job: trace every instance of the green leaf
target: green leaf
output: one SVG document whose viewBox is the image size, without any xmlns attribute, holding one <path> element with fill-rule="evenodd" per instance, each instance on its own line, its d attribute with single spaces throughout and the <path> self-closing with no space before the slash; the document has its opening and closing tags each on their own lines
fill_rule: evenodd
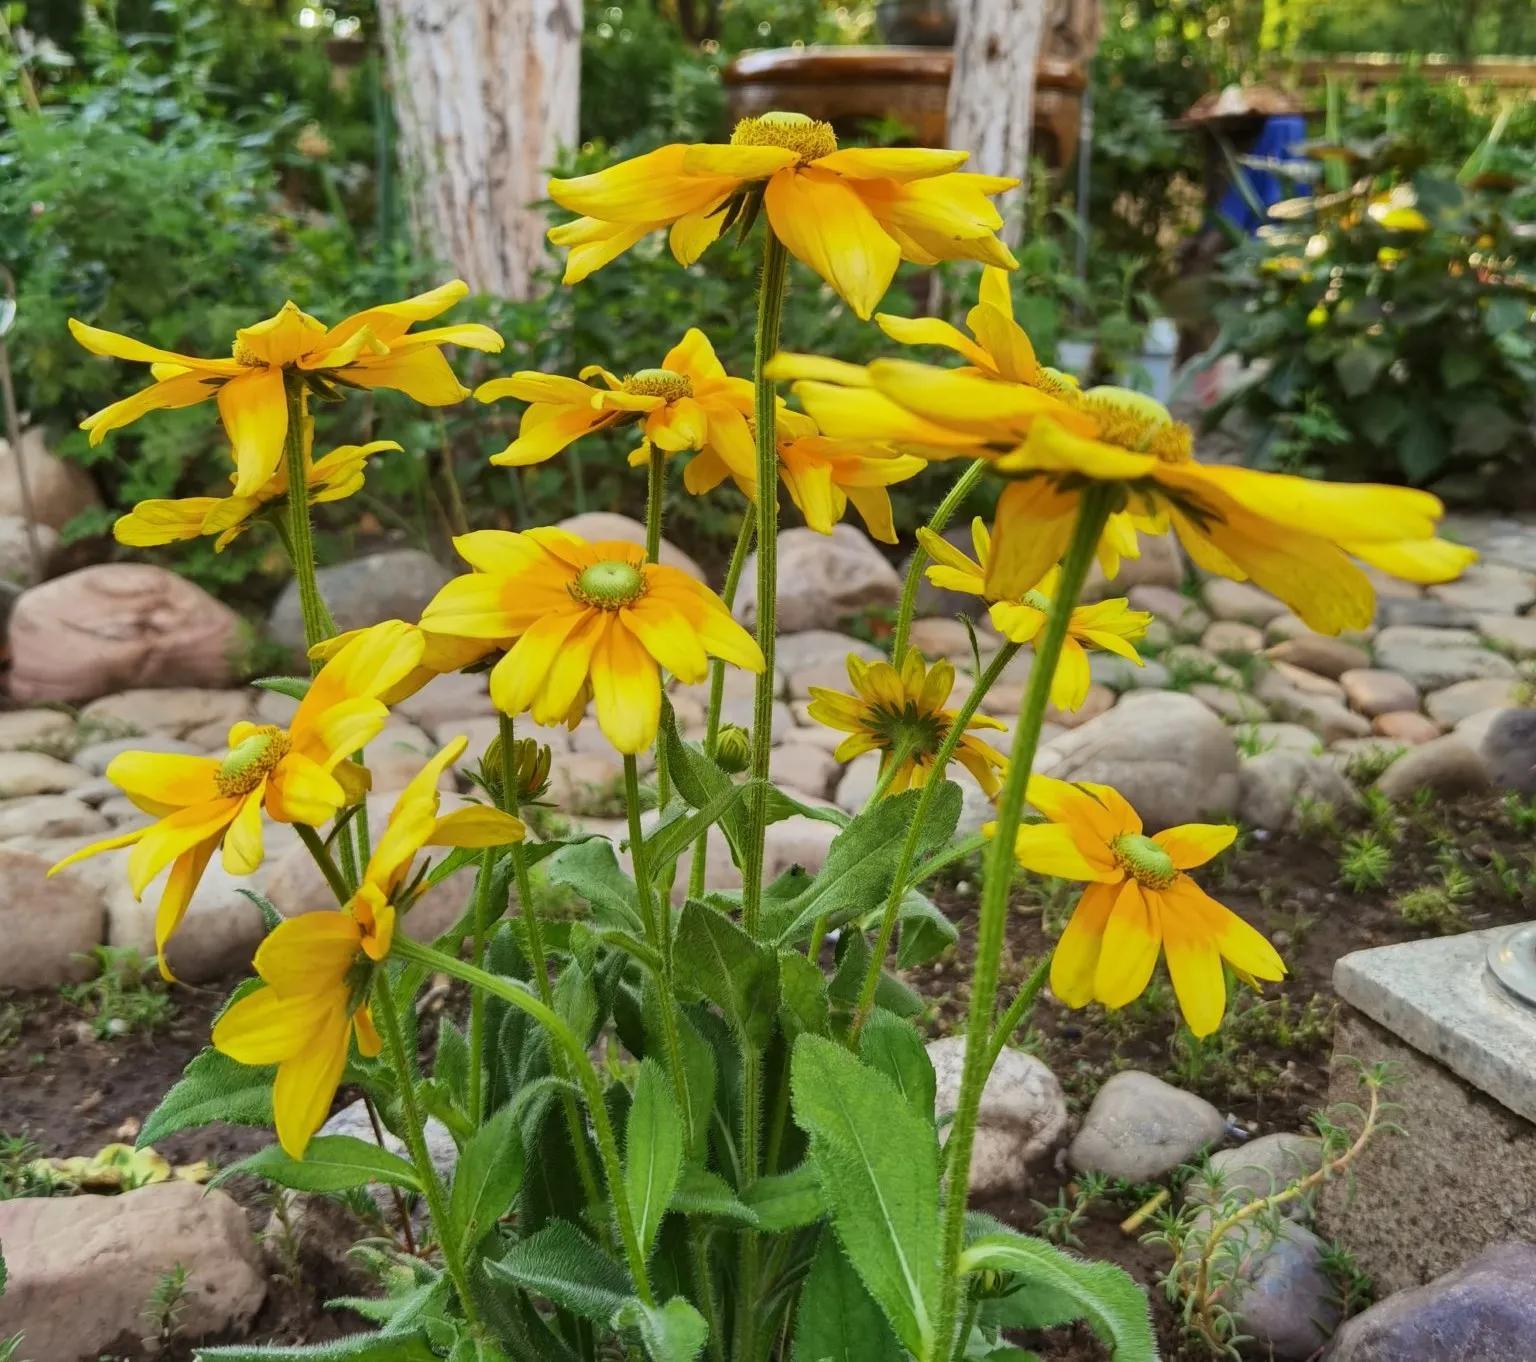
<svg viewBox="0 0 1536 1362">
<path fill-rule="evenodd" d="M 275 1075 L 275 1066 L 252 1067 L 240 1064 L 211 1048 L 206 1048 L 191 1060 L 181 1076 L 147 1119 L 135 1143 L 141 1149 L 179 1131 L 202 1126 L 216 1121 L 271 1129 L 273 1122 L 271 1090 Z"/>
<path fill-rule="evenodd" d="M 636 1331 L 653 1362 L 694 1362 L 708 1339 L 708 1326 L 697 1310 L 683 1297 L 674 1297 L 659 1307 L 646 1305 L 637 1299 L 626 1301 L 612 1318 L 613 1328 Z"/>
<path fill-rule="evenodd" d="M 197 1358 L 209 1362 L 304 1362 L 441 1362 L 440 1357 L 420 1334 L 367 1333 L 351 1335 L 331 1342 L 292 1347 L 256 1344 L 197 1349 Z"/>
<path fill-rule="evenodd" d="M 1475 352 L 1461 349 L 1447 349 L 1441 354 L 1439 367 L 1441 378 L 1447 388 L 1452 390 L 1468 385 L 1481 376 L 1485 368 L 1485 359 Z"/>
<path fill-rule="evenodd" d="M 654 875 L 674 862 L 697 838 L 711 827 L 721 823 L 741 798 L 748 785 L 727 784 L 712 795 L 704 804 L 685 816 L 676 816 L 662 823 L 645 841 L 647 865 Z"/>
<path fill-rule="evenodd" d="M 820 805 L 809 805 L 775 786 L 770 786 L 766 797 L 766 823 L 773 823 L 794 816 L 802 816 L 831 823 L 845 828 L 851 820 L 851 816 L 839 808 Z"/>
<path fill-rule="evenodd" d="M 648 1058 L 641 1063 L 626 1127 L 624 1180 L 625 1193 L 641 1247 L 647 1256 L 654 1245 L 663 1218 L 671 1202 L 682 1169 L 684 1146 L 682 1122 L 668 1078 L 657 1062 Z"/>
<path fill-rule="evenodd" d="M 1453 449 L 1455 453 L 1488 456 L 1499 453 L 1512 441 L 1524 435 L 1528 427 L 1495 402 L 1476 402 L 1463 409 L 1455 419 L 1453 434 Z"/>
<path fill-rule="evenodd" d="M 659 741 L 666 757 L 667 769 L 677 795 L 693 809 L 703 809 L 728 791 L 737 788 L 729 776 L 696 744 L 683 741 L 676 730 L 674 714 L 668 704 L 664 709 Z M 739 807 L 734 803 L 726 803 L 719 825 L 727 840 L 734 862 L 741 864 L 742 830 Z"/>
<path fill-rule="evenodd" d="M 1352 341 L 1333 361 L 1334 370 L 1346 395 L 1352 398 L 1360 397 L 1372 388 L 1393 357 L 1391 349 L 1361 341 Z"/>
<path fill-rule="evenodd" d="M 447 1217 L 458 1235 L 461 1253 L 469 1254 L 508 1210 L 523 1181 L 524 1153 L 518 1124 L 520 1113 L 516 1105 L 510 1102 L 494 1112 L 466 1143 L 455 1166 Z"/>
<path fill-rule="evenodd" d="M 780 1001 L 780 1023 L 790 1044 L 802 1033 L 826 1036 L 830 1033 L 830 1009 L 826 979 L 819 966 L 799 951 L 788 950 L 779 952 Z"/>
<path fill-rule="evenodd" d="M 872 952 L 869 942 L 861 933 L 844 932 L 839 942 L 836 969 L 828 985 L 829 996 L 833 1001 L 850 1007 L 856 1004 L 862 988 Z M 877 1005 L 901 1017 L 915 1016 L 923 1010 L 924 1000 L 913 989 L 888 971 L 882 970 L 877 985 L 875 999 Z"/>
<path fill-rule="evenodd" d="M 636 891 L 633 881 L 620 867 L 612 844 L 605 838 L 598 837 L 563 847 L 548 858 L 545 864 L 545 873 L 551 883 L 569 887 L 586 900 L 599 924 L 644 935 L 644 927 L 636 907 Z"/>
<path fill-rule="evenodd" d="M 765 1231 L 774 1233 L 811 1226 L 824 1218 L 828 1209 L 815 1164 L 809 1161 L 786 1173 L 762 1177 L 742 1192 L 741 1199 Z"/>
<path fill-rule="evenodd" d="M 868 1065 L 890 1078 L 912 1111 L 929 1123 L 933 1122 L 936 1096 L 936 1076 L 920 1035 L 910 1023 L 881 1008 L 876 1008 L 870 1015 L 860 1037 L 860 1058 Z"/>
<path fill-rule="evenodd" d="M 1107 1262 L 1081 1260 L 1044 1241 L 1007 1231 L 973 1241 L 962 1254 L 958 1270 L 964 1274 L 987 1269 L 1017 1274 L 1027 1292 L 1031 1289 L 1070 1299 L 1076 1317 L 1085 1320 L 1118 1362 L 1156 1362 L 1158 1356 L 1145 1293 L 1123 1269 Z"/>
<path fill-rule="evenodd" d="M 736 1193 L 721 1176 L 693 1164 L 684 1169 L 672 1198 L 670 1209 L 685 1214 L 722 1219 L 755 1228 L 760 1227 L 757 1215 L 738 1199 Z"/>
<path fill-rule="evenodd" d="M 285 1187 L 299 1191 L 336 1192 L 381 1183 L 420 1192 L 421 1188 L 415 1169 L 407 1160 L 368 1141 L 345 1135 L 314 1136 L 301 1159 L 294 1159 L 278 1145 L 271 1145 L 221 1171 L 216 1180 L 220 1182 L 237 1173 L 260 1176 Z"/>
<path fill-rule="evenodd" d="M 791 1362 L 903 1362 L 908 1355 L 898 1342 L 880 1308 L 867 1291 L 831 1233 L 822 1232 L 799 1302 Z"/>
<path fill-rule="evenodd" d="M 866 913 L 886 900 L 922 791 L 912 790 L 884 798 L 852 820 L 832 843 L 822 869 L 802 895 L 789 904 L 765 913 L 765 935 L 773 936 L 781 947 L 794 944 L 822 916 L 834 928 Z M 920 864 L 931 851 L 952 841 L 961 811 L 962 797 L 959 786 L 946 780 L 932 798 L 926 822 L 917 840 L 914 864 Z"/>
<path fill-rule="evenodd" d="M 456 1103 L 463 1105 L 467 1094 L 469 1067 L 472 1062 L 478 1062 L 478 1056 L 472 1061 L 465 1035 L 445 1014 L 440 1019 L 432 1076 L 441 1084 Z"/>
<path fill-rule="evenodd" d="M 634 1288 L 625 1269 L 606 1254 L 575 1225 L 565 1220 L 555 1220 L 536 1234 L 511 1246 L 500 1259 L 485 1264 L 492 1277 L 502 1279 L 528 1292 L 545 1297 L 555 1305 L 582 1318 L 606 1325 L 631 1296 Z"/>
<path fill-rule="evenodd" d="M 296 676 L 279 676 L 275 675 L 255 679 L 249 684 L 297 700 L 304 699 L 310 687 L 311 678 Z"/>
<path fill-rule="evenodd" d="M 1408 421 L 1397 444 L 1397 456 L 1403 471 L 1412 482 L 1419 484 L 1427 482 L 1437 474 L 1447 461 L 1450 452 L 1448 438 L 1438 422 L 1423 411 L 1414 414 L 1414 418 Z"/>
<path fill-rule="evenodd" d="M 903 969 L 915 968 L 934 959 L 958 940 L 958 928 L 926 895 L 915 889 L 908 889 L 899 907 L 900 936 L 896 963 Z"/>
<path fill-rule="evenodd" d="M 932 1357 L 940 1291 L 937 1139 L 931 1122 L 916 1115 L 888 1077 L 863 1064 L 835 1042 L 804 1035 L 795 1044 L 791 1064 L 794 1119 L 806 1133 L 838 1238 L 852 1265 L 906 1347 L 920 1357 Z"/>
<path fill-rule="evenodd" d="M 1483 315 L 1484 328 L 1488 335 L 1495 337 L 1520 330 L 1527 324 L 1531 311 L 1529 303 L 1520 297 L 1510 293 L 1492 298 Z"/>
<path fill-rule="evenodd" d="M 738 1034 L 757 1047 L 765 1046 L 772 1033 L 779 995 L 778 957 L 772 946 L 755 941 L 727 917 L 697 899 L 686 902 L 678 924 L 674 950 L 679 981 L 718 1005 Z"/>
</svg>

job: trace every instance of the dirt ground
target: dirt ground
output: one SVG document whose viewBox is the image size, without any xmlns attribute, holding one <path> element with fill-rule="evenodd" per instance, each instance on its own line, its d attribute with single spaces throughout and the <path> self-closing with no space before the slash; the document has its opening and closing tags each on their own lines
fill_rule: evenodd
<svg viewBox="0 0 1536 1362">
<path fill-rule="evenodd" d="M 1062 1081 L 1074 1112 L 1082 1111 L 1104 1079 L 1121 1068 L 1142 1068 L 1207 1097 L 1250 1135 L 1304 1128 L 1326 1092 L 1335 1001 L 1330 981 L 1334 962 L 1349 951 L 1422 936 L 1436 929 L 1463 930 L 1528 919 L 1536 908 L 1532 811 L 1499 800 L 1481 800 L 1449 806 L 1408 807 L 1341 826 L 1325 816 L 1314 817 L 1303 832 L 1274 837 L 1248 834 L 1201 878 L 1206 888 L 1271 937 L 1288 963 L 1289 977 L 1259 998 L 1243 992 L 1218 1036 L 1198 1045 L 1178 1029 L 1171 994 L 1161 976 L 1143 1000 L 1113 1015 L 1095 1007 L 1074 1013 L 1045 997 L 1028 1032 L 1014 1039 L 1046 1058 Z M 132 1142 L 142 1121 L 206 1040 L 211 1019 L 235 980 L 199 987 L 177 986 L 170 1023 L 150 1033 L 97 1038 L 86 1010 L 56 994 L 0 995 L 0 1137 L 23 1138 L 48 1157 L 87 1153 L 116 1140 Z M 1158 1282 L 1169 1254 L 1119 1231 L 1119 1222 L 1137 1204 L 1134 1193 L 1124 1189 L 1090 1204 L 1070 1229 L 1082 1254 L 1118 1262 L 1148 1286 L 1166 1358 L 1178 1362 L 1205 1356 L 1185 1344 Z M 975 887 L 960 879 L 936 888 L 935 896 L 960 928 L 960 943 L 936 963 L 908 975 L 930 1003 L 924 1021 L 934 1035 L 953 1031 L 964 1016 Z M 1059 932 L 1072 897 L 1064 886 L 1020 887 L 1010 925 L 1006 987 L 1011 990 Z M 281 1284 L 261 1323 L 262 1335 L 283 1342 L 330 1337 L 346 1324 L 317 1310 L 317 1294 Z M 226 1165 L 269 1142 L 264 1132 L 213 1125 L 166 1139 L 159 1151 L 176 1163 L 202 1159 Z M 1027 1196 L 983 1207 L 1024 1230 L 1040 1228 L 1041 1208 L 1075 1198 L 1076 1185 L 1054 1167 L 1040 1170 Z M 1025 1341 L 1052 1362 L 1089 1362 L 1107 1355 L 1085 1330 L 1072 1329 Z M 258 1224 L 266 1220 L 267 1205 L 236 1185 Z M 1355 890 L 1341 880 L 1341 859 L 1346 871 L 1371 871 Z M 1384 850 L 1359 852 L 1362 836 Z"/>
</svg>

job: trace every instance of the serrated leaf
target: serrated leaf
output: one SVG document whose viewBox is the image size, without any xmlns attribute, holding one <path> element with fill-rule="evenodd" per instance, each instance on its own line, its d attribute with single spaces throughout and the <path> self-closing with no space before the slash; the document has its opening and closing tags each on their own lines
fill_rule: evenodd
<svg viewBox="0 0 1536 1362">
<path fill-rule="evenodd" d="M 293 1158 L 277 1144 L 269 1146 L 224 1169 L 214 1181 L 221 1182 L 235 1174 L 257 1175 L 295 1191 L 336 1192 L 381 1183 L 420 1192 L 421 1186 L 414 1168 L 407 1160 L 372 1143 L 348 1135 L 319 1135 L 310 1140 L 302 1159 Z"/>
<path fill-rule="evenodd" d="M 216 1121 L 271 1129 L 273 1120 L 271 1092 L 276 1070 L 274 1066 L 253 1067 L 240 1064 L 210 1047 L 203 1050 L 189 1062 L 181 1076 L 146 1120 L 135 1145 L 141 1149 L 179 1131 L 202 1126 Z"/>
<path fill-rule="evenodd" d="M 683 1124 L 669 1080 L 657 1062 L 648 1058 L 641 1063 L 626 1126 L 624 1170 L 625 1193 L 641 1249 L 649 1256 L 681 1174 L 684 1152 Z"/>
<path fill-rule="evenodd" d="M 485 1265 L 492 1277 L 503 1279 L 528 1292 L 542 1296 L 559 1307 L 585 1319 L 606 1325 L 631 1296 L 634 1288 L 625 1269 L 605 1253 L 572 1222 L 557 1219 L 532 1236 L 511 1246 L 501 1258 Z"/>
<path fill-rule="evenodd" d="M 618 1329 L 636 1331 L 653 1362 L 694 1362 L 708 1339 L 708 1327 L 701 1314 L 683 1297 L 674 1297 L 661 1306 L 648 1306 L 636 1298 L 628 1301 L 613 1315 L 612 1326 Z"/>
<path fill-rule="evenodd" d="M 755 941 L 727 917 L 698 900 L 688 900 L 680 916 L 674 946 L 675 964 L 680 982 L 717 1004 L 737 1033 L 757 1048 L 766 1044 L 772 1033 L 778 1002 L 778 956 L 771 946 Z"/>
<path fill-rule="evenodd" d="M 1077 1314 L 1111 1350 L 1116 1362 L 1158 1362 L 1146 1295 L 1124 1270 L 1108 1262 L 1082 1260 L 1042 1240 L 1007 1231 L 973 1241 L 962 1254 L 958 1270 L 964 1274 L 989 1269 L 1018 1274 L 1026 1291 L 1031 1288 L 1070 1300 Z"/>
<path fill-rule="evenodd" d="M 456 1164 L 449 1200 L 448 1217 L 459 1238 L 461 1254 L 469 1254 L 508 1210 L 522 1183 L 524 1156 L 518 1123 L 520 1113 L 515 1104 L 509 1103 L 493 1113 L 465 1144 Z"/>
<path fill-rule="evenodd" d="M 862 1063 L 834 1041 L 804 1035 L 795 1044 L 791 1063 L 793 1116 L 810 1139 L 811 1153 L 839 1240 L 852 1265 L 906 1347 L 920 1357 L 932 1357 L 940 1296 L 938 1148 L 933 1125 L 914 1114 L 889 1078 Z"/>
<path fill-rule="evenodd" d="M 860 1036 L 860 1059 L 890 1079 L 914 1113 L 930 1123 L 934 1120 L 936 1076 L 920 1036 L 913 1025 L 878 1007 L 870 1015 Z"/>
<path fill-rule="evenodd" d="M 904 1362 L 907 1356 L 882 1312 L 846 1258 L 832 1233 L 822 1232 L 797 1309 L 792 1362 Z"/>
</svg>

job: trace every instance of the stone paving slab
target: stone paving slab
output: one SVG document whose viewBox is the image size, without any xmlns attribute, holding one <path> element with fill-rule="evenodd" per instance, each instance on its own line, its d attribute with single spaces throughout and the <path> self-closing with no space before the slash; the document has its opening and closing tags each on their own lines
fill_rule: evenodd
<svg viewBox="0 0 1536 1362">
<path fill-rule="evenodd" d="M 1424 1054 L 1435 1059 L 1511 1111 L 1536 1122 L 1536 1008 L 1528 1008 L 1509 996 L 1486 970 L 1488 948 L 1511 929 L 1502 927 L 1448 937 L 1404 943 L 1351 953 L 1336 962 L 1332 981 L 1340 998 Z"/>
</svg>

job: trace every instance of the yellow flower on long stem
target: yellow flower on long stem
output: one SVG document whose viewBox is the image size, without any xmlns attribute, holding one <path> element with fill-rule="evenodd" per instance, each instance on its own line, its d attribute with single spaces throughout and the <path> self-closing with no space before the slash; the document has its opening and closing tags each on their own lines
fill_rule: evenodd
<svg viewBox="0 0 1536 1362">
<path fill-rule="evenodd" d="M 536 724 L 575 723 L 592 696 L 601 730 L 622 754 L 637 754 L 652 745 L 659 725 L 662 667 L 687 685 L 705 680 L 711 654 L 755 673 L 765 664 L 758 646 L 713 593 L 680 570 L 645 561 L 643 547 L 628 542 L 588 542 L 557 529 L 543 528 L 520 533 L 481 531 L 458 537 L 454 546 L 475 571 L 448 582 L 423 612 L 421 626 L 430 633 L 466 639 L 515 641 L 490 673 L 490 695 L 498 710 L 511 715 L 530 710 Z"/>
<path fill-rule="evenodd" d="M 1061 569 L 1053 567 L 1035 587 L 1013 600 L 1000 600 L 989 594 L 986 583 L 991 540 L 984 521 L 977 517 L 971 524 L 975 561 L 937 534 L 925 528 L 917 530 L 920 545 L 935 561 L 924 574 L 936 587 L 981 597 L 991 602 L 988 616 L 999 633 L 1014 644 L 1032 643 L 1044 627 L 1056 592 Z M 1153 616 L 1130 608 L 1123 596 L 1073 608 L 1050 694 L 1051 703 L 1060 709 L 1075 710 L 1083 704 L 1092 681 L 1086 647 L 1107 650 L 1139 666 L 1144 665 L 1132 643 L 1143 636 Z"/>
<path fill-rule="evenodd" d="M 510 646 L 512 640 L 486 640 L 435 634 L 421 628 L 418 624 L 401 621 L 388 621 L 392 624 L 420 636 L 422 652 L 418 663 L 396 684 L 379 694 L 378 698 L 389 708 L 416 694 L 436 677 L 465 669 Z M 306 655 L 312 660 L 327 662 L 368 629 L 359 629 L 338 634 L 311 647 Z"/>
<path fill-rule="evenodd" d="M 1275 981 L 1285 977 L 1285 965 L 1271 944 L 1243 919 L 1205 893 L 1186 872 L 1207 862 L 1233 842 L 1237 829 L 1227 825 L 1186 824 L 1145 837 L 1142 820 L 1128 802 L 1112 787 L 1032 776 L 1027 799 L 1049 822 L 1019 827 L 1015 847 L 1018 863 L 1034 872 L 1088 883 L 1052 955 L 1050 988 L 1065 1005 L 1079 1008 L 1094 1000 L 1110 1008 L 1123 1007 L 1145 991 L 1161 951 L 1186 1022 L 1197 1036 L 1209 1035 L 1219 1027 L 1227 1005 L 1223 960 L 1246 979 Z"/>
<path fill-rule="evenodd" d="M 255 497 L 281 464 L 288 425 L 285 373 L 299 373 L 321 392 L 333 392 L 336 385 L 399 390 L 427 406 L 448 405 L 468 395 L 444 359 L 440 347 L 450 344 L 496 353 L 504 344 L 495 332 L 480 324 L 449 326 L 411 333 L 410 326 L 446 311 L 468 294 L 467 284 L 456 280 L 413 298 L 365 309 L 330 328 L 289 301 L 272 317 L 237 331 L 229 359 L 211 359 L 177 354 L 71 319 L 69 325 L 77 341 L 91 353 L 151 365 L 154 384 L 93 414 L 80 424 L 95 446 L 111 431 L 128 425 L 151 410 L 189 407 L 214 397 L 234 452 L 236 497 Z"/>
<path fill-rule="evenodd" d="M 577 283 L 653 231 L 670 227 L 669 244 L 678 262 L 690 266 L 759 196 L 771 229 L 792 255 L 818 273 L 865 320 L 887 291 L 900 260 L 928 266 L 941 260 L 972 259 L 1012 269 L 1017 263 L 996 234 L 1003 222 L 990 198 L 1019 184 L 1016 179 L 956 172 L 969 157 L 966 152 L 920 148 L 839 148 L 831 125 L 797 113 L 772 112 L 740 120 L 728 144 L 672 144 L 590 175 L 550 181 L 550 198 L 583 217 L 550 231 L 551 242 L 570 250 L 564 282 Z"/>
<path fill-rule="evenodd" d="M 486 382 L 476 389 L 475 396 L 486 403 L 509 397 L 531 403 L 521 418 L 518 438 L 489 461 L 500 466 L 520 467 L 544 462 L 584 435 L 637 420 L 644 440 L 635 462 L 646 463 L 651 444 L 667 453 L 703 450 L 722 463 L 733 476 L 752 479 L 755 449 L 747 420 L 753 409 L 752 383 L 728 376 L 703 332 L 691 327 L 681 341 L 668 352 L 659 368 L 640 370 L 621 379 L 598 366 L 587 366 L 578 379 L 527 371 Z M 587 381 L 600 378 L 603 387 Z"/>
<path fill-rule="evenodd" d="M 367 1003 L 374 967 L 388 956 L 398 916 L 411 906 L 403 896 L 414 859 L 424 846 L 487 847 L 523 840 L 523 824 L 510 814 L 475 804 L 439 818 L 438 782 L 443 771 L 462 754 L 467 741 L 460 736 L 429 760 L 402 792 L 354 894 L 339 912 L 319 908 L 282 922 L 258 947 L 253 963 L 264 985 L 234 1002 L 213 1027 L 213 1046 L 238 1062 L 254 1066 L 278 1065 L 273 1092 L 274 1121 L 281 1145 L 293 1158 L 301 1158 L 312 1136 L 326 1118 L 335 1097 L 354 1032 L 361 1055 L 376 1057 L 382 1048 Z"/>
<path fill-rule="evenodd" d="M 156 822 L 84 847 L 51 867 L 50 874 L 98 853 L 133 846 L 128 865 L 131 889 L 137 898 L 167 866 L 172 867 L 156 914 L 155 937 L 162 972 L 170 977 L 163 954 L 214 851 L 222 847 L 223 867 L 233 875 L 250 875 L 263 860 L 262 814 L 281 822 L 319 826 L 365 795 L 367 772 L 347 760 L 383 729 L 389 713 L 379 698 L 418 665 L 424 644 L 418 633 L 394 622 L 364 631 L 330 661 L 313 680 L 287 728 L 241 721 L 230 728 L 228 754 L 223 758 L 131 751 L 117 755 L 105 775 Z"/>
<path fill-rule="evenodd" d="M 837 761 L 847 762 L 869 751 L 881 752 L 880 780 L 889 794 L 922 787 L 937 774 L 933 763 L 950 732 L 957 714 L 946 705 L 955 684 L 955 667 L 945 659 L 928 666 L 915 649 L 909 649 L 899 671 L 886 660 L 869 661 L 850 654 L 846 665 L 853 691 L 852 695 L 811 686 L 808 713 L 816 721 L 850 735 L 834 750 Z M 971 731 L 1005 728 L 998 720 L 978 715 L 970 718 L 952 753 L 990 797 L 996 794 L 1007 758 Z"/>
</svg>

